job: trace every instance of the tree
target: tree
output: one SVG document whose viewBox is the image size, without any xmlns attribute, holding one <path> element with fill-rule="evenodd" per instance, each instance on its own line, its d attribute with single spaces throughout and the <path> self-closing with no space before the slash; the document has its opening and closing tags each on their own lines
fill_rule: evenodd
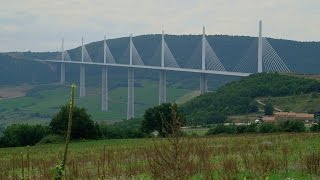
<svg viewBox="0 0 320 180">
<path fill-rule="evenodd" d="M 272 104 L 268 102 L 268 104 L 267 102 L 264 108 L 265 114 L 266 115 L 273 115 L 273 113 L 274 109 Z"/>
<path fill-rule="evenodd" d="M 87 113 L 85 109 L 80 107 L 74 106 L 72 117 L 73 121 L 71 133 L 71 138 L 74 139 L 82 139 L 80 138 L 89 139 L 94 139 L 99 138 L 100 134 L 99 125 L 92 120 L 91 116 Z M 52 131 L 56 134 L 66 135 L 67 128 L 68 124 L 68 120 L 69 106 L 67 105 L 63 105 L 60 110 L 52 119 L 52 120 L 49 125 Z"/>
<path fill-rule="evenodd" d="M 4 132 L 3 135 L 0 140 L 0 147 L 10 147 L 19 146 L 34 145 L 39 142 L 42 138 L 50 133 L 48 126 L 38 125 L 18 124 L 14 124 L 7 127 Z"/>
<path fill-rule="evenodd" d="M 174 122 L 173 118 L 173 114 L 176 113 L 177 118 L 180 119 L 180 123 L 183 125 L 185 123 L 185 119 L 184 115 L 180 112 L 179 112 L 176 104 L 165 103 L 148 109 L 147 109 L 144 114 L 144 118 L 142 122 L 141 129 L 145 133 L 149 134 L 154 131 L 158 131 L 160 135 L 164 137 L 165 136 L 172 133 L 173 131 L 173 127 L 175 127 L 177 122 Z"/>
</svg>

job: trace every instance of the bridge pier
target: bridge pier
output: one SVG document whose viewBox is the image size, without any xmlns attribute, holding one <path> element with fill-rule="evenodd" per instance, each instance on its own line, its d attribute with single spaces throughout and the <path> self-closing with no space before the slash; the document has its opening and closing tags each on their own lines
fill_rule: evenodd
<svg viewBox="0 0 320 180">
<path fill-rule="evenodd" d="M 60 67 L 61 65 L 60 72 L 61 70 L 60 75 L 60 84 L 63 85 L 65 84 L 65 63 L 61 63 Z"/>
<path fill-rule="evenodd" d="M 262 55 L 262 22 L 260 19 L 259 24 L 259 30 L 258 45 L 258 71 L 257 69 L 258 73 L 264 72 L 263 71 L 263 64 L 262 60 L 263 62 Z"/>
<path fill-rule="evenodd" d="M 128 70 L 128 96 L 127 113 L 127 119 L 135 118 L 134 117 L 134 72 L 132 67 L 129 67 Z"/>
<path fill-rule="evenodd" d="M 85 66 L 86 65 L 82 64 L 80 66 L 80 97 L 85 97 Z"/>
<path fill-rule="evenodd" d="M 108 111 L 108 79 L 107 68 L 108 67 L 104 66 L 102 68 L 102 88 L 101 105 L 101 110 L 104 111 Z"/>
<path fill-rule="evenodd" d="M 200 93 L 203 94 L 207 92 L 207 74 L 203 73 L 201 73 L 200 76 Z"/>
<path fill-rule="evenodd" d="M 202 46 L 201 63 L 201 68 L 202 70 L 206 70 L 206 59 L 205 38 L 205 27 L 203 27 L 202 42 Z M 200 73 L 200 93 L 203 94 L 207 92 L 207 74 L 203 73 Z"/>
<path fill-rule="evenodd" d="M 63 63 L 64 59 L 64 40 L 62 37 L 62 47 L 61 51 L 62 49 L 62 52 L 61 56 L 62 54 L 61 61 L 62 61 L 60 67 L 61 65 L 60 72 L 60 84 L 63 85 L 65 84 L 65 63 Z"/>
<path fill-rule="evenodd" d="M 165 70 L 160 70 L 159 86 L 159 105 L 160 105 L 166 102 L 166 74 Z"/>
</svg>

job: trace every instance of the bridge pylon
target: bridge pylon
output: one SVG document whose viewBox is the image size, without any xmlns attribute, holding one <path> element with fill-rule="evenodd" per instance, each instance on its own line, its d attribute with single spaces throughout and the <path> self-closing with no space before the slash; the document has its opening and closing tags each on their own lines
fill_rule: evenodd
<svg viewBox="0 0 320 180">
<path fill-rule="evenodd" d="M 62 61 L 60 65 L 60 84 L 63 85 L 65 84 L 65 70 L 64 55 L 64 40 L 62 37 L 62 56 L 61 61 Z"/>
<path fill-rule="evenodd" d="M 104 111 L 108 111 L 109 106 L 108 105 L 108 77 L 107 66 L 102 66 L 102 81 L 101 86 L 102 84 L 101 105 L 101 110 Z M 104 37 L 104 49 L 103 47 L 104 53 L 104 64 L 106 64 L 107 63 L 106 58 L 106 37 Z"/>
<path fill-rule="evenodd" d="M 80 98 L 83 97 L 85 97 L 85 65 L 83 64 L 80 64 Z M 84 61 L 84 52 L 83 37 L 82 39 L 82 43 L 81 58 L 81 62 L 83 63 Z"/>
<path fill-rule="evenodd" d="M 162 70 L 160 70 L 159 79 L 159 105 L 166 102 L 166 72 L 163 68 Z M 164 31 L 162 31 L 161 48 L 161 67 L 164 68 L 165 67 L 164 50 Z"/>
<path fill-rule="evenodd" d="M 127 119 L 135 118 L 134 117 L 134 72 L 133 67 L 129 67 L 128 68 L 128 94 L 127 111 Z M 129 58 L 129 62 L 130 66 L 134 65 L 133 64 L 133 55 L 132 50 L 133 46 L 132 41 L 132 34 L 130 34 L 129 51 L 130 56 Z"/>
<path fill-rule="evenodd" d="M 262 50 L 262 22 L 260 19 L 259 24 L 259 28 L 258 43 L 258 67 L 257 69 L 258 73 L 264 72 L 263 71 L 263 65 Z"/>
<path fill-rule="evenodd" d="M 201 70 L 206 70 L 206 61 L 205 40 L 206 40 L 205 37 L 205 27 L 203 27 L 202 42 L 202 47 L 201 64 Z M 205 73 L 200 73 L 200 93 L 203 94 L 207 92 L 207 74 Z"/>
</svg>

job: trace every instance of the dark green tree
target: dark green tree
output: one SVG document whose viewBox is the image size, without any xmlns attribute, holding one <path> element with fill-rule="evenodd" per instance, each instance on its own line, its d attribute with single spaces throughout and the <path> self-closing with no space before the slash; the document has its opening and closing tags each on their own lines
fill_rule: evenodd
<svg viewBox="0 0 320 180">
<path fill-rule="evenodd" d="M 81 107 L 74 106 L 72 118 L 73 120 L 72 124 L 71 137 L 73 139 L 95 139 L 99 138 L 100 134 L 99 126 L 97 123 L 95 124 L 91 117 L 86 111 L 84 108 L 79 108 Z M 66 135 L 67 128 L 68 124 L 68 120 L 69 106 L 67 105 L 63 105 L 60 110 L 52 119 L 52 120 L 49 125 L 53 133 L 57 134 Z"/>
<path fill-rule="evenodd" d="M 273 115 L 274 108 L 272 104 L 269 102 L 267 103 L 266 104 L 264 108 L 265 115 Z"/>
<path fill-rule="evenodd" d="M 17 124 L 13 124 L 13 125 L 8 126 L 5 130 L 0 140 L 0 147 L 10 147 L 19 146 L 34 145 L 39 142 L 42 138 L 50 133 L 50 131 L 48 127 L 47 126 L 39 125 L 18 124 Z"/>
<path fill-rule="evenodd" d="M 143 133 L 149 134 L 154 131 L 158 131 L 161 136 L 165 136 L 172 133 L 174 127 L 176 127 L 176 122 L 173 121 L 173 112 L 175 112 L 177 117 L 181 120 L 177 123 L 181 123 L 179 126 L 183 125 L 185 123 L 185 119 L 184 115 L 180 112 L 179 111 L 176 104 L 165 103 L 148 109 L 147 109 L 144 114 L 144 118 L 142 122 L 141 129 Z"/>
</svg>

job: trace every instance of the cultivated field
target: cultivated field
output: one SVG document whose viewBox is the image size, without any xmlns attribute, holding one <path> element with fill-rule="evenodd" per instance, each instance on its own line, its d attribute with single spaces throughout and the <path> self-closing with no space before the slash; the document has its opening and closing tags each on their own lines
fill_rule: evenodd
<svg viewBox="0 0 320 180">
<path fill-rule="evenodd" d="M 320 179 L 320 134 L 303 133 L 295 134 L 285 134 L 280 134 L 225 136 L 189 138 L 151 139 L 107 140 L 103 140 L 71 143 L 66 171 L 65 179 L 188 179 L 287 179 Z M 53 169 L 60 161 L 64 144 L 55 144 L 53 145 L 39 145 L 32 147 L 6 148 L 0 149 L 0 179 L 52 179 Z"/>
</svg>

